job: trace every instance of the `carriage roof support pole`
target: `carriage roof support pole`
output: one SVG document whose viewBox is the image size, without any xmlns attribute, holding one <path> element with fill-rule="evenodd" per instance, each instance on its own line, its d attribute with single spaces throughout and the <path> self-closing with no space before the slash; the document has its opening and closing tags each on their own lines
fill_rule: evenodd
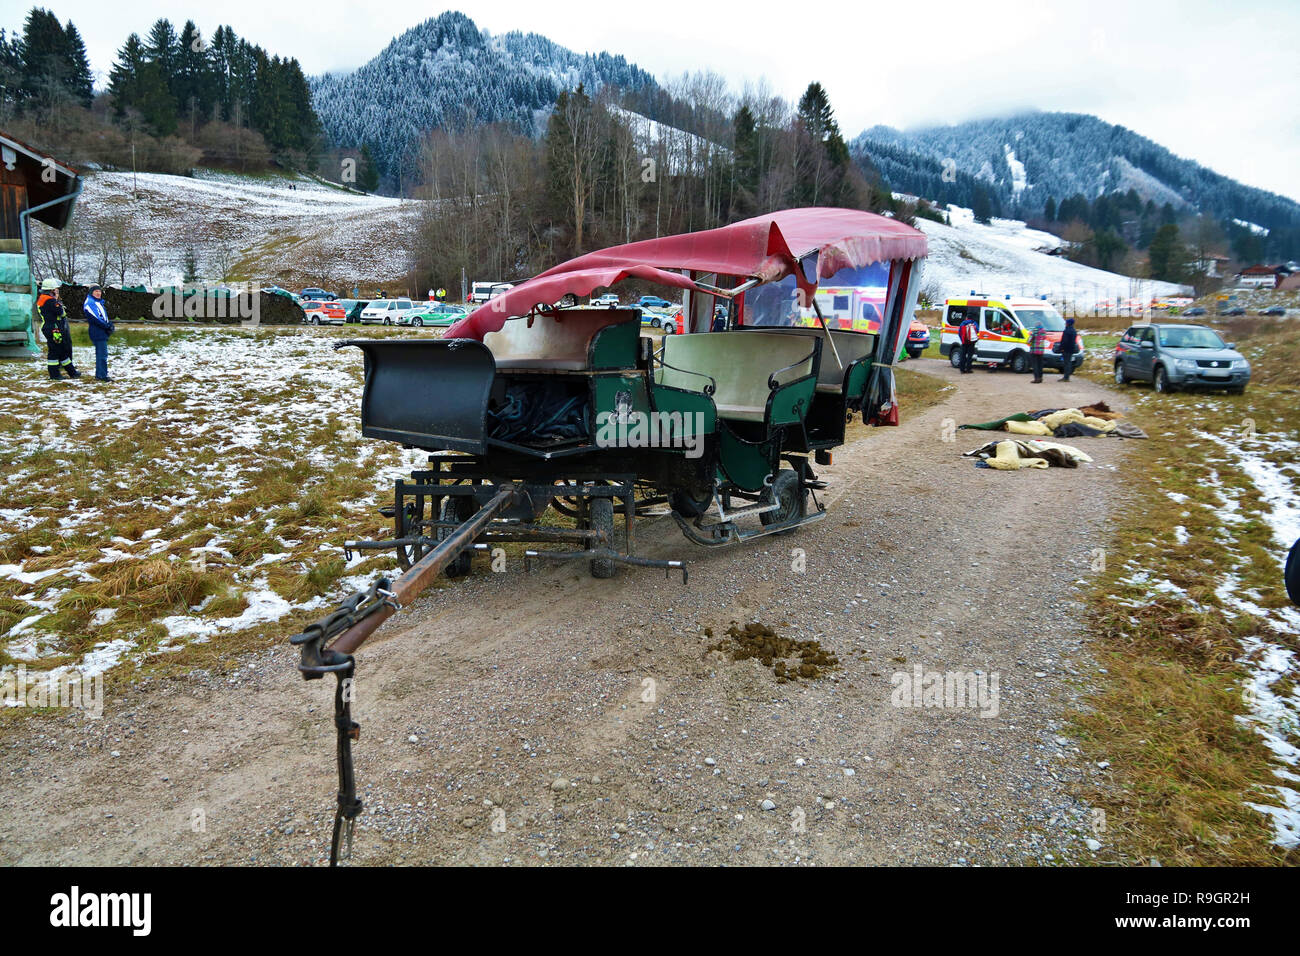
<svg viewBox="0 0 1300 956">
<path fill-rule="evenodd" d="M 826 321 L 814 295 L 812 299 L 813 308 L 826 335 L 827 340 L 831 346 L 838 368 L 843 370 L 844 366 L 833 338 L 827 325 Z"/>
<path fill-rule="evenodd" d="M 397 579 L 392 586 L 392 598 L 399 607 L 389 604 L 363 618 L 342 634 L 330 646 L 330 650 L 349 656 L 389 617 L 400 607 L 415 599 L 464 548 L 469 547 L 499 513 L 513 503 L 516 493 L 515 485 L 501 486 L 495 496 L 475 514 Z"/>
</svg>

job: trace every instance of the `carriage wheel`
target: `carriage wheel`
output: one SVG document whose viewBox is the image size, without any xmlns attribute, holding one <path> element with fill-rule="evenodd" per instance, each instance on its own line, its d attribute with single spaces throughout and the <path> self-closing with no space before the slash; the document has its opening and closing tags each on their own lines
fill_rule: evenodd
<svg viewBox="0 0 1300 956">
<path fill-rule="evenodd" d="M 614 540 L 614 503 L 612 498 L 598 496 L 590 501 L 588 526 L 590 530 L 604 532 L 606 540 L 603 546 L 612 548 Z M 613 578 L 617 564 L 610 558 L 597 558 L 590 561 L 590 573 L 593 578 L 602 579 Z"/>
<path fill-rule="evenodd" d="M 475 515 L 477 509 L 474 499 L 467 496 L 448 497 L 443 499 L 440 517 L 440 521 L 462 523 Z M 445 573 L 448 578 L 465 577 L 470 573 L 473 553 L 471 549 L 466 549 L 446 566 Z M 437 531 L 437 538 L 440 542 L 451 536 L 456 529 L 439 527 Z"/>
<path fill-rule="evenodd" d="M 712 502 L 712 498 L 708 496 L 698 500 L 694 498 L 687 492 L 678 490 L 669 493 L 669 504 L 674 511 L 686 518 L 695 518 L 705 514 Z"/>
<path fill-rule="evenodd" d="M 783 523 L 800 518 L 805 514 L 807 492 L 796 472 L 790 469 L 780 469 L 770 488 L 764 491 L 763 504 L 771 504 L 774 500 L 778 505 L 777 509 L 760 515 L 761 525 L 766 526 Z"/>
</svg>

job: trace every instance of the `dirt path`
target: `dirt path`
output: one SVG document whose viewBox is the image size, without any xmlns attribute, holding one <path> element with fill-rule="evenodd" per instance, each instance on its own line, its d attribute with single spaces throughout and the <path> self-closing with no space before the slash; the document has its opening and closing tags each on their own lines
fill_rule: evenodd
<svg viewBox="0 0 1300 956">
<path fill-rule="evenodd" d="M 1028 376 L 977 373 L 963 378 L 938 360 L 908 363 L 957 384 L 948 401 L 835 452 L 827 519 L 796 532 L 714 552 L 687 544 L 668 517 L 641 525 L 640 552 L 690 560 L 690 586 L 638 569 L 598 582 L 571 566 L 487 574 L 429 593 L 387 626 L 359 657 L 357 768 L 366 808 L 357 831 L 355 858 L 364 863 L 990 863 L 1089 858 L 1086 810 L 1069 795 L 1070 782 L 1089 772 L 1058 728 L 1088 665 L 1074 597 L 1119 484 L 1112 465 L 1124 451 L 1120 439 L 1077 439 L 1097 462 L 1081 469 L 1003 473 L 974 467 L 959 454 L 981 443 L 985 433 L 961 431 L 955 443 L 941 441 L 944 420 L 982 421 L 1027 408 L 1072 405 L 1112 396 L 1084 380 L 1033 387 Z M 319 863 L 327 852 L 334 788 L 331 682 L 304 683 L 286 644 L 243 659 L 236 675 L 147 680 L 109 702 L 99 722 L 72 715 L 23 721 L 0 737 L 0 863 Z M 760 621 L 789 636 L 818 639 L 842 661 L 829 678 L 781 684 L 759 663 L 706 654 L 705 626 L 719 636 L 730 621 Z M 909 708 L 891 705 L 892 674 L 922 669 L 998 676 L 998 716 L 971 707 Z M 795 548 L 805 552 L 806 573 L 791 570 Z"/>
</svg>

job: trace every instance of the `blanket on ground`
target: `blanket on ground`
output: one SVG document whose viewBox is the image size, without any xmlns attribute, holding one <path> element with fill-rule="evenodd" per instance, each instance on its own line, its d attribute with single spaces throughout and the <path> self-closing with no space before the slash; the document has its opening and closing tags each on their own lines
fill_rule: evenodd
<svg viewBox="0 0 1300 956">
<path fill-rule="evenodd" d="M 974 429 L 990 431 L 995 430 L 1002 430 L 1007 423 L 1012 421 L 1019 422 L 1033 421 L 1033 416 L 1027 413 L 1018 413 L 1007 417 L 988 422 L 972 424 L 964 424 L 957 427 L 960 429 Z"/>
<path fill-rule="evenodd" d="M 1092 462 L 1092 458 L 1074 446 L 1032 439 L 991 441 L 980 447 L 967 452 L 962 456 L 985 460 L 989 466 L 1001 470 L 1017 470 L 1024 467 L 1039 468 L 1050 466 L 1075 468 L 1081 462 Z M 1032 464 L 1013 464 L 1014 461 L 1023 461 L 1027 459 L 1037 459 L 1045 461 L 1046 465 Z M 995 464 L 995 460 L 1000 460 L 1003 464 Z"/>
</svg>

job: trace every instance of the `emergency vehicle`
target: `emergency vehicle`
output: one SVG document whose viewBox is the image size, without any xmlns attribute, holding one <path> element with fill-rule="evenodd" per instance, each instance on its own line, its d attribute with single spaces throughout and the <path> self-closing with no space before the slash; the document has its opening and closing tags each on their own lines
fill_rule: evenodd
<svg viewBox="0 0 1300 956">
<path fill-rule="evenodd" d="M 821 286 L 815 294 L 815 299 L 828 328 L 850 330 L 875 334 L 879 332 L 887 291 L 884 286 Z M 815 309 L 810 305 L 799 310 L 798 326 L 806 327 L 820 327 Z"/>
<path fill-rule="evenodd" d="M 1045 298 L 1015 297 L 1011 296 L 995 297 L 973 291 L 969 297 L 946 299 L 941 322 L 940 351 L 957 368 L 960 364 L 959 326 L 970 315 L 979 325 L 974 359 L 978 363 L 996 363 L 1020 374 L 1030 369 L 1030 336 L 1035 326 L 1042 324 L 1047 334 L 1050 352 L 1044 356 L 1044 367 L 1061 369 L 1060 340 L 1066 321 Z M 1081 347 L 1073 356 L 1073 369 L 1083 364 L 1084 354 Z"/>
</svg>

